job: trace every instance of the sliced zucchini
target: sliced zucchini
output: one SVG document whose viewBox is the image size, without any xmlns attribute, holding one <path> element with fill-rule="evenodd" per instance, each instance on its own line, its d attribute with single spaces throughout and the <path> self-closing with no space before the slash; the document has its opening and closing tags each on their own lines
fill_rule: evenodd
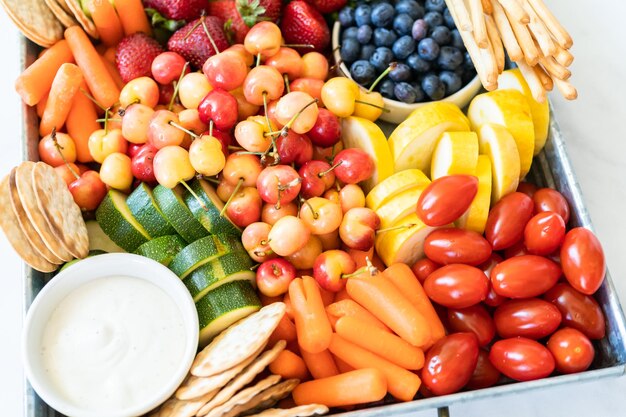
<svg viewBox="0 0 626 417">
<path fill-rule="evenodd" d="M 142 244 L 151 239 L 149 234 L 133 216 L 126 203 L 126 197 L 123 193 L 112 189 L 107 194 L 96 211 L 96 219 L 102 230 L 113 242 L 128 252 L 132 252 Z"/>
<path fill-rule="evenodd" d="M 170 263 L 169 268 L 182 279 L 183 279 L 199 267 L 217 258 L 222 255 L 233 252 L 241 252 L 245 250 L 239 238 L 233 235 L 210 235 L 191 243 L 179 252 Z"/>
<path fill-rule="evenodd" d="M 241 235 L 241 230 L 224 215 L 219 215 L 224 206 L 223 202 L 218 197 L 214 188 L 206 181 L 201 179 L 193 182 L 190 186 L 198 198 L 188 191 L 184 192 L 184 199 L 188 207 L 196 218 L 209 233 L 214 234 L 224 233 L 229 234 Z"/>
<path fill-rule="evenodd" d="M 168 221 L 157 204 L 153 196 L 152 190 L 146 183 L 142 183 L 127 197 L 127 204 L 132 214 L 150 235 L 154 238 L 167 235 L 173 235 L 177 232 Z"/>
<path fill-rule="evenodd" d="M 158 237 L 141 245 L 135 252 L 136 254 L 141 255 L 154 260 L 166 266 L 170 264 L 172 260 L 188 243 L 178 235 L 167 235 Z"/>
<path fill-rule="evenodd" d="M 86 224 L 89 240 L 89 247 L 90 251 L 95 251 L 99 250 L 108 253 L 126 252 L 111 240 L 103 231 L 99 224 L 96 220 L 87 220 Z"/>
<path fill-rule="evenodd" d="M 182 197 L 183 193 L 180 186 L 170 189 L 159 185 L 153 189 L 153 196 L 164 216 L 173 227 L 179 235 L 189 243 L 191 243 L 209 234 L 205 228 L 197 221 L 186 205 Z"/>
</svg>

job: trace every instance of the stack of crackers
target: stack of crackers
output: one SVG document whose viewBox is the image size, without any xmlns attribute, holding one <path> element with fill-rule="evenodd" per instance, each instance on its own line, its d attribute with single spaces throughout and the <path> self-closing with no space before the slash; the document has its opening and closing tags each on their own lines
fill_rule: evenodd
<svg viewBox="0 0 626 417">
<path fill-rule="evenodd" d="M 233 417 L 249 415 L 269 417 L 302 417 L 325 414 L 328 410 L 327 406 L 314 404 L 285 409 L 271 408 L 282 399 L 288 396 L 299 383 L 297 379 L 281 380 L 280 375 L 272 375 L 264 370 L 286 347 L 286 343 L 283 339 L 266 350 L 270 336 L 285 313 L 286 307 L 284 303 L 273 303 L 233 325 L 218 336 L 198 354 L 191 368 L 190 374 L 172 397 L 153 413 L 150 417 L 189 417 L 196 416 L 219 417 Z"/>
<path fill-rule="evenodd" d="M 80 24 L 91 37 L 98 39 L 98 33 L 93 21 L 84 13 L 79 0 L 0 0 L 0 2 L 8 15 L 25 37 L 46 49 L 63 38 L 64 28 Z"/>
<path fill-rule="evenodd" d="M 75 258 L 83 258 L 88 255 L 89 243 L 87 229 L 80 209 L 75 203 L 65 183 L 52 167 L 42 162 L 35 163 L 27 161 L 16 167 L 0 183 L 0 226 L 13 247 L 23 260 L 33 268 L 42 272 L 51 272 L 56 270 L 58 266 Z"/>
</svg>

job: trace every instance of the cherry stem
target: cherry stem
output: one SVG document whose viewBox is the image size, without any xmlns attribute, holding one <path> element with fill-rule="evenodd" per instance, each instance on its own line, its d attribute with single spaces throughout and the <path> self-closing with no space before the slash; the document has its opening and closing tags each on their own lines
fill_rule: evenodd
<svg viewBox="0 0 626 417">
<path fill-rule="evenodd" d="M 264 113 L 266 119 L 267 127 L 268 125 L 268 130 L 271 131 L 272 129 L 272 127 L 270 119 L 268 114 L 267 97 L 267 93 L 265 90 L 262 95 L 263 99 Z"/>
<path fill-rule="evenodd" d="M 259 52 L 256 57 L 256 64 L 255 66 L 257 67 L 261 65 L 261 53 Z"/>
<path fill-rule="evenodd" d="M 371 93 L 380 81 L 392 70 L 396 68 L 398 64 L 396 62 L 392 62 L 387 69 L 381 73 L 379 77 L 375 80 L 367 91 L 369 92 L 367 93 Z"/>
<path fill-rule="evenodd" d="M 316 220 L 319 218 L 319 213 L 315 211 L 313 207 L 308 200 L 306 200 L 303 198 L 300 199 L 300 200 L 302 204 L 304 204 L 308 206 L 311 211 L 313 215 L 313 219 Z"/>
<path fill-rule="evenodd" d="M 220 183 L 221 182 L 217 179 L 210 177 L 204 176 L 201 174 L 197 174 L 196 177 L 198 179 L 202 179 L 211 183 L 219 185 Z"/>
<path fill-rule="evenodd" d="M 290 90 L 289 78 L 287 73 L 286 73 L 282 75 L 285 83 L 285 87 L 287 92 L 288 93 L 292 92 Z"/>
<path fill-rule="evenodd" d="M 377 230 L 376 233 L 376 234 L 383 233 L 396 230 L 405 229 L 411 228 L 417 225 L 416 223 L 408 223 L 410 224 L 405 224 L 403 225 L 386 228 Z"/>
<path fill-rule="evenodd" d="M 370 276 L 373 276 L 379 273 L 378 269 L 370 262 L 369 256 L 367 256 L 366 259 L 366 265 L 358 269 L 352 273 L 350 274 L 343 274 L 341 275 L 341 279 L 347 279 L 360 275 L 365 272 L 368 272 Z"/>
<path fill-rule="evenodd" d="M 332 65 L 329 69 L 329 73 L 334 71 L 338 68 L 340 67 L 340 66 L 343 62 L 343 60 L 339 60 L 336 64 Z"/>
<path fill-rule="evenodd" d="M 256 250 L 253 252 L 256 256 L 263 257 L 270 255 L 274 253 L 271 249 L 270 249 L 266 251 Z M 268 241 L 261 241 L 261 244 L 264 246 L 268 244 L 269 243 L 269 239 Z"/>
<path fill-rule="evenodd" d="M 199 19 L 201 19 L 201 23 L 203 27 L 204 31 L 208 38 L 211 44 L 216 52 L 216 54 L 219 54 L 220 52 L 214 40 L 210 34 L 207 26 L 205 21 L 205 17 L 204 15 Z"/>
<path fill-rule="evenodd" d="M 105 110 L 105 111 L 104 125 L 105 135 L 108 134 L 108 125 L 109 115 L 110 107 Z"/>
<path fill-rule="evenodd" d="M 314 49 L 315 47 L 314 45 L 310 44 L 284 44 L 283 47 L 298 48 L 303 48 Z"/>
<path fill-rule="evenodd" d="M 223 217 L 228 207 L 239 190 L 243 184 L 244 181 L 243 178 L 240 178 L 229 198 L 220 212 L 220 216 Z"/>
<path fill-rule="evenodd" d="M 273 263 L 271 264 L 272 270 L 272 274 L 273 272 L 274 276 L 279 277 L 281 274 L 281 272 L 279 268 Z"/>
<path fill-rule="evenodd" d="M 320 178 L 329 173 L 332 172 L 332 171 L 343 163 L 343 160 L 341 160 L 336 163 L 336 164 L 333 165 L 328 169 L 324 171 L 318 173 L 317 176 Z"/>
<path fill-rule="evenodd" d="M 168 110 L 172 112 L 173 106 L 178 95 L 180 83 L 181 83 L 182 79 L 186 74 L 186 71 L 189 64 L 189 62 L 185 62 L 185 63 L 182 70 L 178 80 L 175 84 L 174 87 L 174 91 L 172 97 L 168 106 Z"/>
<path fill-rule="evenodd" d="M 271 145 L 261 156 L 262 160 L 265 160 L 266 156 L 270 154 L 274 157 L 274 165 L 280 164 L 280 157 L 277 151 L 276 142 L 273 136 L 271 136 Z M 262 95 L 263 99 L 264 113 L 266 121 L 268 127 L 268 131 L 272 132 L 272 126 L 270 118 L 269 118 L 267 102 L 267 93 L 265 90 Z"/>
<path fill-rule="evenodd" d="M 179 124 L 175 122 L 170 120 L 169 122 L 168 120 L 168 124 L 190 135 L 192 138 L 197 139 L 201 136 L 198 135 L 190 130 L 185 128 Z"/>
<path fill-rule="evenodd" d="M 251 272 L 252 271 L 255 271 L 260 265 L 261 264 L 257 264 L 250 267 Z M 256 256 L 265 256 L 263 255 L 258 255 L 256 251 L 254 252 Z"/>
<path fill-rule="evenodd" d="M 54 127 L 51 133 L 51 138 L 55 147 L 56 148 L 64 163 L 65 164 L 76 179 L 79 179 L 80 177 L 69 164 L 65 156 L 62 152 L 64 148 L 59 144 L 57 139 L 56 136 L 56 127 Z"/>
<path fill-rule="evenodd" d="M 106 111 L 108 110 L 102 105 L 90 94 L 84 89 L 82 88 L 80 88 L 81 93 L 83 94 L 101 109 L 101 110 Z"/>
<path fill-rule="evenodd" d="M 308 103 L 295 114 L 284 126 L 281 130 L 282 131 L 286 132 L 300 115 L 310 106 L 317 103 L 318 99 L 316 98 Z"/>
<path fill-rule="evenodd" d="M 213 120 L 210 120 L 209 125 L 209 136 L 213 136 L 213 131 L 214 125 Z"/>
<path fill-rule="evenodd" d="M 360 100 L 355 100 L 355 103 L 357 103 L 374 107 L 379 109 L 385 112 L 389 112 L 391 111 L 383 106 L 380 106 L 372 103 Z"/>
<path fill-rule="evenodd" d="M 245 150 L 245 148 L 238 146 L 229 145 L 228 148 L 230 150 Z"/>
<path fill-rule="evenodd" d="M 121 123 L 123 119 L 109 118 L 108 121 L 112 122 L 116 122 Z M 97 122 L 101 123 L 106 121 L 107 119 L 105 118 L 99 118 L 101 119 L 96 119 Z"/>
<path fill-rule="evenodd" d="M 186 182 L 185 180 L 181 180 L 180 182 L 199 203 L 205 212 L 208 212 L 208 208 L 200 198 Z"/>
</svg>

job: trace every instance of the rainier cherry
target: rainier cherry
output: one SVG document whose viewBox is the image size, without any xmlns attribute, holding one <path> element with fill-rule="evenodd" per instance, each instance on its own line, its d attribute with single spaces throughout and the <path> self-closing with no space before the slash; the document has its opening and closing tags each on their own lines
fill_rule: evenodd
<svg viewBox="0 0 626 417">
<path fill-rule="evenodd" d="M 177 53 L 168 51 L 160 54 L 152 61 L 151 68 L 152 75 L 155 80 L 162 85 L 166 85 L 178 80 L 183 72 L 187 73 L 190 71 L 188 66 L 185 65 L 186 63 L 185 59 Z"/>
<path fill-rule="evenodd" d="M 276 109 L 276 119 L 287 128 L 292 129 L 297 133 L 303 134 L 308 132 L 314 125 L 317 119 L 318 113 L 318 107 L 315 100 L 308 94 L 298 91 L 294 91 L 287 94 L 279 99 Z"/>
<path fill-rule="evenodd" d="M 268 21 L 261 21 L 252 27 L 245 37 L 244 42 L 244 47 L 251 55 L 256 56 L 260 54 L 261 57 L 266 58 L 271 57 L 279 51 L 281 45 L 282 37 L 281 30 L 275 23 Z"/>
<path fill-rule="evenodd" d="M 244 230 L 242 234 L 242 243 L 249 256 L 256 262 L 263 262 L 276 256 L 269 245 L 269 240 L 268 236 L 272 228 L 269 224 L 261 222 L 256 222 L 248 225 Z"/>
<path fill-rule="evenodd" d="M 189 159 L 189 154 L 186 150 L 179 146 L 167 146 L 158 150 L 153 161 L 155 177 L 160 184 L 167 188 L 173 188 L 179 183 L 193 178 L 196 173 Z"/>
<path fill-rule="evenodd" d="M 138 103 L 128 106 L 125 110 L 122 119 L 122 136 L 131 143 L 138 144 L 146 143 L 148 139 L 148 128 L 155 111 L 150 106 Z"/>
<path fill-rule="evenodd" d="M 300 213 L 300 217 L 304 223 L 308 226 L 312 233 L 316 235 L 321 235 L 329 233 L 335 230 L 340 226 L 342 219 L 342 213 L 341 208 L 338 204 L 321 197 L 314 197 L 305 201 L 301 206 Z"/>
<path fill-rule="evenodd" d="M 160 149 L 166 146 L 175 146 L 180 145 L 183 141 L 185 136 L 185 132 L 174 126 L 172 123 L 180 124 L 178 116 L 176 113 L 166 110 L 157 110 L 152 116 L 149 123 L 147 132 L 148 142 L 150 143 L 158 149 Z"/>
<path fill-rule="evenodd" d="M 230 92 L 237 101 L 238 111 L 238 121 L 244 120 L 251 116 L 255 115 L 259 112 L 260 106 L 249 103 L 246 99 L 244 93 L 242 86 L 230 91 Z"/>
<path fill-rule="evenodd" d="M 303 64 L 302 59 L 298 52 L 291 48 L 281 46 L 277 53 L 265 60 L 264 64 L 274 67 L 282 74 L 286 74 L 289 79 L 295 79 L 301 76 Z"/>
<path fill-rule="evenodd" d="M 238 116 L 237 111 L 238 111 L 237 100 L 227 91 L 219 88 L 211 91 L 203 98 L 198 107 L 200 118 L 204 123 L 209 124 L 210 121 L 213 121 L 216 128 L 224 131 L 229 130 L 236 124 Z"/>
<path fill-rule="evenodd" d="M 90 153 L 96 162 L 101 163 L 111 154 L 116 152 L 123 153 L 127 152 L 128 143 L 124 138 L 120 129 L 110 129 L 108 132 L 104 129 L 99 129 L 91 134 L 88 140 L 88 146 Z"/>
<path fill-rule="evenodd" d="M 127 83 L 121 90 L 119 98 L 120 105 L 123 109 L 132 104 L 139 103 L 143 104 L 153 109 L 158 104 L 160 95 L 159 86 L 151 77 L 143 77 L 135 78 Z"/>
<path fill-rule="evenodd" d="M 349 148 L 343 150 L 337 154 L 333 160 L 333 165 L 337 167 L 334 170 L 336 177 L 345 184 L 355 184 L 368 179 L 371 177 L 374 171 L 374 163 L 371 157 L 363 150 L 356 148 Z"/>
<path fill-rule="evenodd" d="M 320 254 L 315 260 L 313 268 L 313 275 L 319 285 L 327 291 L 336 292 L 340 291 L 345 287 L 346 281 L 343 276 L 355 273 L 356 267 L 355 262 L 347 252 L 339 250 L 330 250 Z"/>
<path fill-rule="evenodd" d="M 264 65 L 260 65 L 255 67 L 249 72 L 244 81 L 243 89 L 246 100 L 250 103 L 259 106 L 263 105 L 265 96 L 266 101 L 278 100 L 283 95 L 284 89 L 284 81 L 281 75 L 275 68 Z"/>
<path fill-rule="evenodd" d="M 302 60 L 303 64 L 302 68 L 301 77 L 306 78 L 311 78 L 320 80 L 325 81 L 328 75 L 328 61 L 325 56 L 318 52 L 313 51 L 307 53 L 302 56 Z"/>
<path fill-rule="evenodd" d="M 222 144 L 215 137 L 207 135 L 202 135 L 194 140 L 190 146 L 189 151 L 189 159 L 192 166 L 197 172 L 205 176 L 213 176 L 221 172 L 225 165 L 225 157 L 222 151 Z"/>
<path fill-rule="evenodd" d="M 186 129 L 195 133 L 196 134 L 200 134 L 205 131 L 209 130 L 209 125 L 205 123 L 200 119 L 199 112 L 197 109 L 185 109 L 178 113 L 179 121 L 181 126 Z"/>
<path fill-rule="evenodd" d="M 154 174 L 154 170 L 153 161 L 158 149 L 150 144 L 144 144 L 141 148 L 131 159 L 131 167 L 132 175 L 139 180 L 151 184 L 156 184 L 156 178 Z"/>
<path fill-rule="evenodd" d="M 100 178 L 106 185 L 119 190 L 129 190 L 133 181 L 133 177 L 130 157 L 123 153 L 116 152 L 109 155 L 104 159 L 100 168 Z"/>
<path fill-rule="evenodd" d="M 288 256 L 293 254 L 303 248 L 309 240 L 310 234 L 310 230 L 300 218 L 292 216 L 285 216 L 278 220 L 272 227 L 268 235 L 270 248 L 279 256 Z"/>
<path fill-rule="evenodd" d="M 341 133 L 342 131 L 340 122 L 337 116 L 336 116 L 330 111 L 324 108 L 319 109 L 319 110 L 317 119 L 311 130 L 308 132 L 308 136 L 314 145 L 325 148 L 335 145 L 341 138 Z"/>
<path fill-rule="evenodd" d="M 322 104 L 321 91 L 324 85 L 324 81 L 312 78 L 298 78 L 291 82 L 289 86 L 290 91 L 297 91 L 304 92 L 308 94 L 313 98 L 318 99 L 318 106 Z"/>
<path fill-rule="evenodd" d="M 261 216 L 262 201 L 256 188 L 252 187 L 243 187 L 230 197 L 226 210 L 226 214 L 230 220 L 238 226 L 244 228 L 249 225 L 260 220 Z"/>
<path fill-rule="evenodd" d="M 336 77 L 327 81 L 322 89 L 322 100 L 326 108 L 338 117 L 347 117 L 354 114 L 355 102 L 359 95 L 359 87 L 357 83 L 350 79 L 343 77 Z"/>
<path fill-rule="evenodd" d="M 357 207 L 351 209 L 346 212 L 339 228 L 339 233 L 344 244 L 350 248 L 362 251 L 366 251 L 373 247 L 376 230 L 380 229 L 380 220 L 377 214 L 372 209 L 361 207 Z"/>
<path fill-rule="evenodd" d="M 246 50 L 244 45 L 240 43 L 238 44 L 234 44 L 224 51 L 233 52 L 240 55 L 243 59 L 247 67 L 253 66 L 255 57 Z"/>
<path fill-rule="evenodd" d="M 243 84 L 248 72 L 248 67 L 243 56 L 236 52 L 226 50 L 207 59 L 203 65 L 202 70 L 213 87 L 223 89 L 229 91 L 239 87 Z"/>
<path fill-rule="evenodd" d="M 236 124 L 234 136 L 237 141 L 246 151 L 251 152 L 264 153 L 271 145 L 271 137 L 265 135 L 267 129 L 264 121 L 259 122 L 253 116 Z"/>
<path fill-rule="evenodd" d="M 298 167 L 309 161 L 311 161 L 313 154 L 313 147 L 309 138 L 305 135 L 296 133 L 292 129 L 288 130 L 286 135 L 280 135 L 276 142 L 277 151 L 280 157 L 280 163 L 288 165 L 294 162 Z"/>
<path fill-rule="evenodd" d="M 259 291 L 264 295 L 270 297 L 275 297 L 283 294 L 288 291 L 289 283 L 295 278 L 296 272 L 296 268 L 287 260 L 279 258 L 266 261 L 259 266 L 256 273 L 256 281 Z"/>
<path fill-rule="evenodd" d="M 187 109 L 191 108 L 196 109 L 200 103 L 213 88 L 203 73 L 193 72 L 192 73 L 186 74 L 179 83 L 178 95 L 181 103 Z"/>
<path fill-rule="evenodd" d="M 339 192 L 339 201 L 341 206 L 344 213 L 353 208 L 361 207 L 365 207 L 365 195 L 362 188 L 355 184 L 346 184 Z"/>
<path fill-rule="evenodd" d="M 313 269 L 316 258 L 322 253 L 323 249 L 321 241 L 318 236 L 311 235 L 305 246 L 296 252 L 285 258 L 299 270 L 308 269 Z"/>
<path fill-rule="evenodd" d="M 267 167 L 258 175 L 256 186 L 263 201 L 279 206 L 293 201 L 297 196 L 300 191 L 301 185 L 301 179 L 296 171 L 292 167 L 285 165 L 276 165 Z"/>
<path fill-rule="evenodd" d="M 81 174 L 79 178 L 75 178 L 69 185 L 68 188 L 76 204 L 84 211 L 90 211 L 96 209 L 107 194 L 107 188 L 97 172 L 92 170 L 88 170 Z"/>
<path fill-rule="evenodd" d="M 62 165 L 65 161 L 70 162 L 76 162 L 76 148 L 73 139 L 65 133 L 56 132 L 45 136 L 40 140 L 38 148 L 40 159 L 47 164 L 54 167 Z"/>
<path fill-rule="evenodd" d="M 262 221 L 271 225 L 275 224 L 279 219 L 285 216 L 289 215 L 293 216 L 297 216 L 298 212 L 298 208 L 295 203 L 291 202 L 291 203 L 281 205 L 278 209 L 275 204 L 265 203 L 262 208 L 261 215 Z"/>
<path fill-rule="evenodd" d="M 228 156 L 222 172 L 223 179 L 233 185 L 237 185 L 241 179 L 243 187 L 252 187 L 256 186 L 258 178 L 262 170 L 259 158 L 255 155 L 234 153 Z"/>
<path fill-rule="evenodd" d="M 315 160 L 311 160 L 302 165 L 298 172 L 302 180 L 301 193 L 304 198 L 319 197 L 323 195 L 325 191 L 331 188 L 335 182 L 335 175 L 329 164 L 323 161 Z"/>
</svg>

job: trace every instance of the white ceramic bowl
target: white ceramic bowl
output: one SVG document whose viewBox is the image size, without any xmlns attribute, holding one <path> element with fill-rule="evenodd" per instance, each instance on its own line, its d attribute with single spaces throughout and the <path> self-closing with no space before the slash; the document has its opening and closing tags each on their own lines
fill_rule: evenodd
<svg viewBox="0 0 626 417">
<path fill-rule="evenodd" d="M 199 334 L 198 317 L 192 297 L 180 279 L 166 267 L 155 261 L 138 255 L 123 253 L 113 253 L 89 257 L 72 265 L 55 276 L 39 293 L 30 307 L 25 319 L 22 343 L 22 349 L 25 372 L 27 377 L 37 394 L 51 407 L 68 416 L 111 417 L 110 412 L 104 414 L 96 410 L 87 410 L 79 409 L 59 394 L 44 372 L 41 355 L 41 344 L 44 330 L 49 318 L 56 307 L 68 294 L 82 285 L 93 280 L 109 276 L 120 275 L 143 279 L 157 286 L 165 292 L 179 308 L 183 320 L 186 339 L 179 341 L 185 344 L 183 359 L 167 384 L 143 404 L 135 404 L 119 412 L 119 417 L 132 417 L 145 414 L 169 398 L 185 378 L 196 354 Z"/>
<path fill-rule="evenodd" d="M 379 119 L 392 123 L 398 124 L 405 120 L 409 115 L 415 109 L 431 102 L 409 104 L 394 100 L 383 98 L 385 108 L 389 109 L 391 112 L 383 112 Z M 477 76 L 460 90 L 453 94 L 439 101 L 450 102 L 455 104 L 460 108 L 464 108 L 479 91 L 481 87 L 480 78 Z M 346 77 L 351 78 L 349 70 L 345 64 L 341 60 L 339 48 L 341 27 L 340 23 L 336 21 L 333 27 L 332 36 L 332 41 L 333 55 L 335 63 L 340 62 L 339 69 L 340 73 Z"/>
</svg>

